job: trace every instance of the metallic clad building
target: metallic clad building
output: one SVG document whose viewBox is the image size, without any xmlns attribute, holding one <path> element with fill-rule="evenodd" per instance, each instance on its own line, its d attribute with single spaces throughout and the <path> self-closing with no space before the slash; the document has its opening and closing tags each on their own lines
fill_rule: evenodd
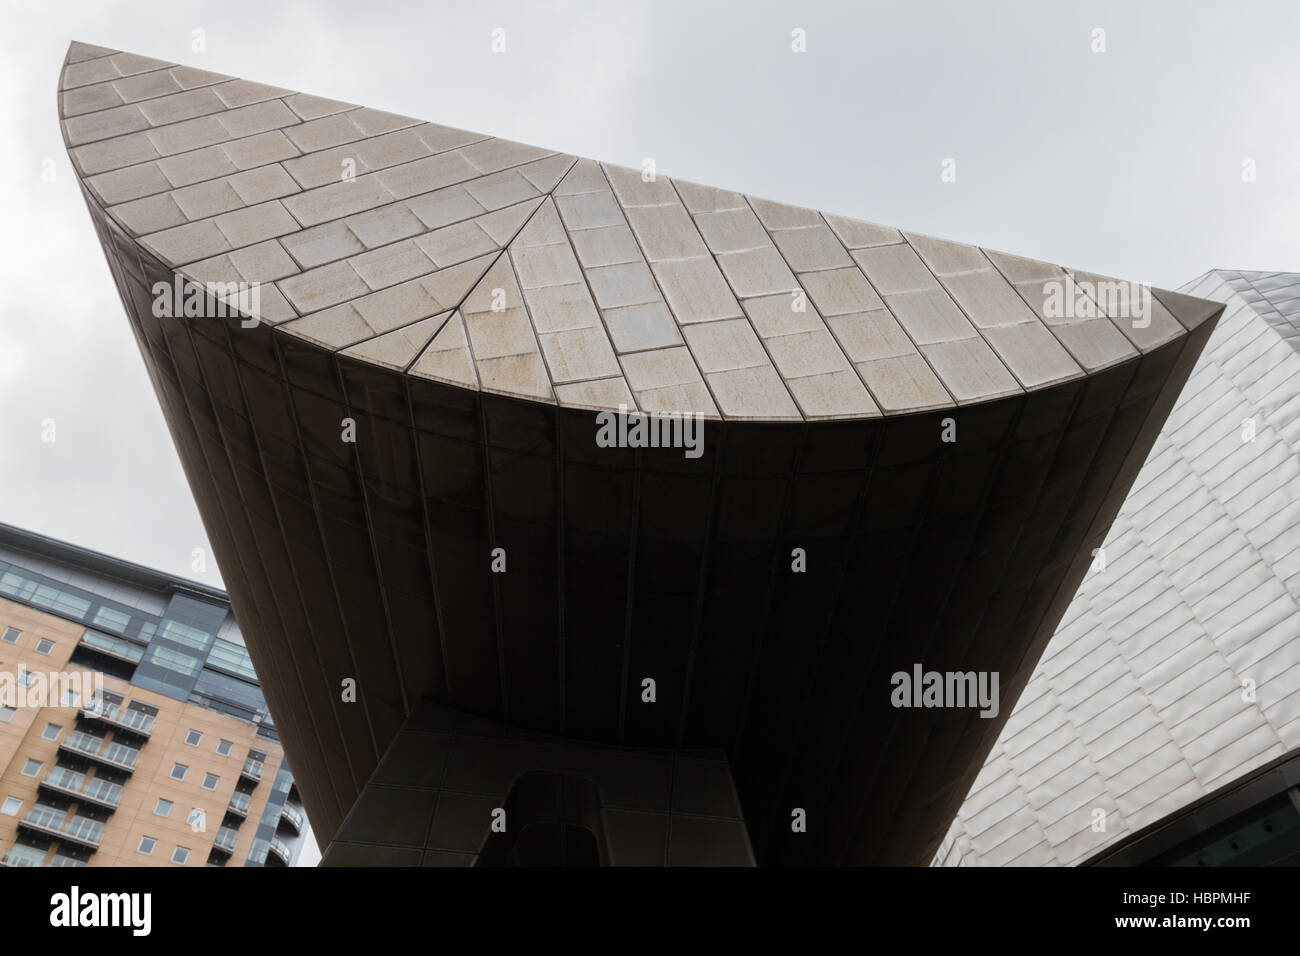
<svg viewBox="0 0 1300 956">
<path fill-rule="evenodd" d="M 15 697 L 0 708 L 0 866 L 289 866 L 309 832 L 284 755 L 241 636 L 223 592 L 0 523 L 0 679 L 14 687 Z M 17 697 L 19 685 L 52 687 L 48 674 L 103 674 L 103 704 L 96 708 L 90 688 L 77 688 L 75 700 L 46 689 L 41 698 Z"/>
<path fill-rule="evenodd" d="M 1189 283 L 1182 291 L 1224 303 L 1226 311 L 1104 543 L 1105 568 L 1089 572 L 957 817 L 939 858 L 947 863 L 1040 865 L 1081 863 L 1194 804 L 1203 809 L 1209 796 L 1300 748 L 1300 412 L 1300 274 L 1217 271 Z M 1280 797 L 1282 816 L 1290 819 L 1285 791 L 1299 782 L 1294 761 L 1258 799 Z M 1211 862 L 1266 862 L 1285 853 L 1236 857 L 1229 847 Z M 1095 810 L 1105 811 L 1105 830 L 1092 827 Z"/>
<path fill-rule="evenodd" d="M 1101 541 L 1217 318 L 1219 305 L 1173 293 L 1071 299 L 1072 312 L 1055 311 L 1049 291 L 1111 281 L 1038 262 L 740 195 L 110 50 L 73 44 L 60 82 L 60 109 L 69 152 L 318 832 L 332 843 L 324 862 L 499 863 L 538 860 L 611 863 L 928 862 Z M 1001 673 L 1001 717 L 891 707 L 889 675 L 922 661 L 927 668 Z M 697 449 L 603 445 L 600 413 L 622 408 L 634 417 L 700 415 L 703 441 Z M 201 316 L 160 317 L 158 293 L 177 279 L 209 291 Z M 234 316 L 212 318 L 253 283 L 259 295 Z M 490 831 L 494 809 L 523 826 Z"/>
</svg>

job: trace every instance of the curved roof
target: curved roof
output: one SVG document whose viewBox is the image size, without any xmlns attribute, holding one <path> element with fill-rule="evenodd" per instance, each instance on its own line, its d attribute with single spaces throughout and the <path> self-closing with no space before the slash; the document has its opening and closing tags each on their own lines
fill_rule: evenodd
<svg viewBox="0 0 1300 956">
<path fill-rule="evenodd" d="M 1061 267 L 608 164 L 110 49 L 72 43 L 60 82 L 60 116 L 70 155 L 93 201 L 161 262 L 194 282 L 258 284 L 255 318 L 323 348 L 415 376 L 566 406 L 697 413 L 729 419 L 787 420 L 872 417 L 963 405 L 1046 387 L 1125 361 L 1179 336 L 1214 311 L 1159 295 L 1143 328 L 1104 312 L 1055 319 L 1045 307 L 1045 283 L 1100 279 Z"/>
</svg>

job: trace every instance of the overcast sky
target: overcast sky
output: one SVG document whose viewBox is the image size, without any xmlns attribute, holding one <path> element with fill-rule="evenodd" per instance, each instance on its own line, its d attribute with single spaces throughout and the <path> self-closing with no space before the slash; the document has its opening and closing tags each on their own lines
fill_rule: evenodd
<svg viewBox="0 0 1300 956">
<path fill-rule="evenodd" d="M 0 70 L 3 109 L 0 356 L 0 520 L 219 586 L 218 569 L 193 572 L 190 553 L 207 541 L 63 148 L 57 122 L 55 87 L 66 47 L 73 38 L 635 167 L 652 157 L 660 173 L 1166 287 L 1175 287 L 1211 268 L 1300 270 L 1300 56 L 1300 3 L 1278 2 L 780 2 L 418 2 L 135 2 L 51 3 L 23 0 L 7 4 Z M 940 180 L 943 160 L 956 160 L 956 183 Z M 505 29 L 506 52 L 490 51 L 495 28 Z M 806 53 L 791 51 L 794 29 L 806 31 Z M 1256 182 L 1242 182 L 1245 160 L 1253 160 Z M 41 441 L 47 419 L 55 422 L 55 442 Z M 194 30 L 204 30 L 205 51 L 193 50 Z M 1105 52 L 1093 52 L 1097 29 L 1104 30 Z M 54 183 L 41 178 L 47 160 L 54 162 Z"/>
</svg>

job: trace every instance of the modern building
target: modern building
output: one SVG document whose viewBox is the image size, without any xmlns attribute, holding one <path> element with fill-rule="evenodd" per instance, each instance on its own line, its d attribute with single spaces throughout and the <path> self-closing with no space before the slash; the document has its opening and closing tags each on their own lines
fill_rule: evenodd
<svg viewBox="0 0 1300 956">
<path fill-rule="evenodd" d="M 1300 275 L 1296 274 L 1218 270 L 1192 281 L 1182 291 L 1225 304 L 1225 312 L 1103 545 L 1104 558 L 1090 570 L 968 796 L 939 855 L 941 862 L 975 865 L 1067 865 L 1094 862 L 1229 865 L 1300 864 L 1300 590 Z"/>
<path fill-rule="evenodd" d="M 0 523 L 0 684 L 12 697 L 0 693 L 0 866 L 289 866 L 309 832 L 294 781 L 224 592 Z"/>
<path fill-rule="evenodd" d="M 108 49 L 73 43 L 60 82 L 60 119 L 70 157 L 196 500 L 328 863 L 929 863 L 1105 535 L 1221 311 L 1221 304 L 635 170 Z M 937 707 L 892 693 L 914 670 L 992 684 L 990 706 Z"/>
</svg>

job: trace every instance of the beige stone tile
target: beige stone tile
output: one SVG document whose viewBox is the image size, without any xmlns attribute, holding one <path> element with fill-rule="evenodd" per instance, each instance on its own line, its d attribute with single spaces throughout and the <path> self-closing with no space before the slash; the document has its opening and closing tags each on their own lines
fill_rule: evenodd
<svg viewBox="0 0 1300 956">
<path fill-rule="evenodd" d="M 239 138 L 288 127 L 298 128 L 293 124 L 298 124 L 298 117 L 279 100 L 272 100 L 230 110 L 216 116 L 227 130 L 232 138 Z"/>
<path fill-rule="evenodd" d="M 73 117 L 87 113 L 114 108 L 133 101 L 124 99 L 113 83 L 103 83 L 62 92 L 60 96 L 62 115 L 66 117 Z"/>
<path fill-rule="evenodd" d="M 494 210 L 540 196 L 538 192 L 527 179 L 515 171 L 507 171 L 467 181 L 463 187 L 487 210 Z"/>
<path fill-rule="evenodd" d="M 357 110 L 327 115 L 284 129 L 285 133 L 295 146 L 305 154 L 361 140 L 365 135 L 351 117 Z"/>
<path fill-rule="evenodd" d="M 855 363 L 905 355 L 918 355 L 915 346 L 889 311 L 884 308 L 868 312 L 854 313 L 828 318 L 827 323 L 850 361 Z"/>
<path fill-rule="evenodd" d="M 737 319 L 691 325 L 683 329 L 683 333 L 701 371 L 706 374 L 710 373 L 770 364 L 768 357 L 747 319 Z"/>
<path fill-rule="evenodd" d="M 600 327 L 600 317 L 584 282 L 579 281 L 571 284 L 529 289 L 525 288 L 524 294 L 533 324 L 539 333 L 550 333 L 575 329 Z"/>
<path fill-rule="evenodd" d="M 709 252 L 684 207 L 679 204 L 628 208 L 627 219 L 638 240 L 646 257 L 650 262 L 706 256 Z"/>
<path fill-rule="evenodd" d="M 1051 330 L 1079 364 L 1087 371 L 1092 372 L 1133 357 L 1139 353 L 1109 319 L 1099 318 L 1053 326 Z"/>
<path fill-rule="evenodd" d="M 232 78 L 219 73 L 183 66 L 175 66 L 168 71 L 169 75 L 173 77 L 182 89 L 188 89 L 215 84 Z"/>
<path fill-rule="evenodd" d="M 366 248 L 351 232 L 343 221 L 336 221 L 309 228 L 284 237 L 280 240 L 288 252 L 306 269 L 363 252 Z"/>
<path fill-rule="evenodd" d="M 985 254 L 1010 282 L 1014 284 L 1033 280 L 1046 281 L 1062 277 L 1065 273 L 1059 266 L 1035 260 L 984 249 Z"/>
<path fill-rule="evenodd" d="M 350 217 L 345 222 L 348 228 L 366 247 L 371 249 L 414 236 L 425 232 L 424 224 L 402 204 L 391 204 Z"/>
<path fill-rule="evenodd" d="M 588 159 L 579 159 L 554 191 L 557 196 L 566 196 L 597 192 L 608 192 L 610 187 L 598 163 Z"/>
<path fill-rule="evenodd" d="M 78 41 L 71 41 L 67 56 L 67 62 L 71 64 L 79 63 L 87 60 L 110 56 L 117 52 L 109 48 L 88 44 Z"/>
<path fill-rule="evenodd" d="M 631 230 L 625 224 L 577 231 L 570 234 L 577 255 L 582 265 L 587 268 L 639 261 L 642 256 Z"/>
<path fill-rule="evenodd" d="M 903 242 L 902 234 L 896 229 L 839 216 L 825 215 L 825 219 L 842 243 L 850 249 L 855 249 Z"/>
<path fill-rule="evenodd" d="M 479 384 L 478 378 L 467 349 L 466 348 L 438 350 L 429 347 L 410 368 L 408 374 L 477 388 Z"/>
<path fill-rule="evenodd" d="M 555 201 L 566 227 L 570 230 L 579 230 L 610 226 L 619 226 L 625 224 L 624 216 L 612 194 L 607 191 L 557 196 Z"/>
<path fill-rule="evenodd" d="M 560 244 L 524 247 L 513 249 L 510 254 L 521 287 L 525 290 L 583 282 L 583 274 L 569 245 L 565 242 Z"/>
<path fill-rule="evenodd" d="M 499 256 L 494 258 L 487 271 L 466 298 L 461 310 L 467 317 L 474 313 L 505 309 L 523 309 L 524 304 L 517 280 L 507 256 Z"/>
<path fill-rule="evenodd" d="M 87 184 L 104 205 L 110 206 L 166 191 L 173 187 L 164 175 L 156 162 L 148 162 L 88 178 Z"/>
<path fill-rule="evenodd" d="M 892 414 L 938 407 L 951 407 L 954 402 L 923 358 L 918 353 L 876 359 L 860 363 L 856 366 L 878 404 L 885 413 Z"/>
<path fill-rule="evenodd" d="M 546 158 L 522 165 L 518 170 L 533 186 L 539 193 L 550 193 L 576 162 L 576 157 L 566 154 L 557 154 Z"/>
<path fill-rule="evenodd" d="M 290 305 L 278 288 L 272 284 L 264 284 L 259 287 L 260 299 L 260 308 L 259 313 L 261 320 L 265 323 L 274 325 L 297 317 L 297 313 Z"/>
<path fill-rule="evenodd" d="M 692 214 L 711 213 L 727 210 L 741 209 L 748 210 L 748 206 L 742 194 L 678 179 L 673 181 L 683 203 Z"/>
<path fill-rule="evenodd" d="M 938 275 L 945 276 L 977 270 L 988 270 L 991 264 L 978 247 L 914 233 L 905 233 L 906 238 L 932 272 Z"/>
<path fill-rule="evenodd" d="M 980 328 L 989 328 L 1016 324 L 1029 321 L 1038 324 L 1035 315 L 1014 288 L 995 269 L 985 268 L 981 270 L 945 276 L 943 283 L 956 301 L 975 325 Z"/>
<path fill-rule="evenodd" d="M 279 200 L 275 200 L 220 215 L 216 219 L 217 226 L 226 236 L 234 249 L 298 231 L 299 224 Z"/>
<path fill-rule="evenodd" d="M 623 353 L 680 345 L 683 341 L 678 327 L 662 301 L 604 310 L 604 319 L 617 351 Z"/>
<path fill-rule="evenodd" d="M 658 301 L 660 297 L 649 269 L 642 261 L 594 268 L 585 271 L 597 304 L 603 309 Z"/>
<path fill-rule="evenodd" d="M 281 130 L 273 130 L 224 143 L 221 148 L 238 170 L 245 170 L 271 163 L 292 159 L 300 154 Z"/>
<path fill-rule="evenodd" d="M 343 217 L 392 202 L 393 198 L 374 176 L 363 176 L 353 181 L 336 183 L 287 197 L 283 202 L 296 219 L 306 226 L 316 225 L 322 222 Z"/>
<path fill-rule="evenodd" d="M 136 200 L 112 207 L 111 213 L 128 231 L 137 236 L 156 232 L 186 223 L 189 219 L 202 217 L 187 217 L 183 209 L 170 194 L 161 194 L 142 199 Z"/>
<path fill-rule="evenodd" d="M 285 331 L 331 349 L 338 349 L 372 337 L 374 332 L 349 302 L 282 324 L 281 328 Z"/>
<path fill-rule="evenodd" d="M 292 305 L 302 314 L 322 310 L 365 294 L 371 290 L 347 262 L 338 262 L 311 270 L 281 281 L 277 285 Z"/>
<path fill-rule="evenodd" d="M 624 355 L 620 359 L 629 386 L 636 392 L 701 382 L 700 372 L 689 350 L 684 347 L 675 347 Z"/>
<path fill-rule="evenodd" d="M 507 308 L 500 312 L 477 312 L 464 315 L 466 328 L 475 360 L 481 364 L 483 359 L 536 352 L 537 344 L 525 308 Z"/>
<path fill-rule="evenodd" d="M 123 135 L 147 129 L 150 125 L 138 105 L 128 105 L 69 118 L 63 122 L 69 144 L 74 146 Z"/>
<path fill-rule="evenodd" d="M 623 167 L 610 164 L 603 164 L 603 169 L 610 184 L 620 203 L 625 207 L 677 204 L 679 200 L 670 180 L 658 175 L 652 182 L 644 181 L 642 170 Z"/>
<path fill-rule="evenodd" d="M 194 184 L 174 191 L 170 196 L 189 221 L 207 218 L 241 208 L 245 205 L 244 200 L 232 187 L 228 179 L 219 179 Z"/>
<path fill-rule="evenodd" d="M 89 176 L 156 159 L 161 155 L 145 132 L 93 143 L 71 149 L 72 158 L 84 176 Z"/>
<path fill-rule="evenodd" d="M 352 257 L 347 261 L 371 289 L 380 289 L 401 282 L 420 277 L 435 271 L 437 267 L 413 240 L 405 240 Z"/>
<path fill-rule="evenodd" d="M 553 382 L 562 383 L 619 375 L 620 368 L 603 327 L 597 326 L 542 334 L 539 339 Z"/>
<path fill-rule="evenodd" d="M 216 226 L 214 220 L 204 220 L 179 226 L 156 233 L 142 240 L 142 244 L 156 253 L 166 264 L 174 266 L 209 258 L 229 250 L 230 246 L 225 236 Z"/>
<path fill-rule="evenodd" d="M 166 96 L 201 84 L 193 84 L 189 87 L 183 86 L 177 77 L 175 70 L 140 74 L 115 81 L 110 86 L 119 94 L 123 102 L 129 103 Z"/>
<path fill-rule="evenodd" d="M 771 336 L 784 335 L 821 329 L 825 327 L 813 304 L 804 297 L 802 311 L 795 309 L 801 300 L 793 294 L 779 294 L 771 296 L 750 298 L 741 301 L 741 305 L 760 336 L 766 338 Z"/>
<path fill-rule="evenodd" d="M 821 224 L 821 218 L 816 211 L 805 208 L 778 203 L 768 200 L 749 197 L 749 203 L 767 229 L 775 230 L 812 226 Z"/>
<path fill-rule="evenodd" d="M 240 171 L 222 146 L 214 146 L 187 153 L 160 159 L 156 165 L 174 187 L 178 188 L 230 175 Z"/>
<path fill-rule="evenodd" d="M 206 116 L 195 119 L 153 129 L 144 134 L 153 143 L 159 155 L 168 156 L 224 142 L 232 137 L 217 116 Z"/>
<path fill-rule="evenodd" d="M 230 252 L 229 258 L 243 280 L 253 282 L 268 283 L 297 274 L 300 270 L 277 240 L 273 239 Z"/>
<path fill-rule="evenodd" d="M 907 292 L 935 290 L 939 287 L 938 281 L 909 245 L 891 245 L 855 250 L 853 256 L 879 295 L 886 296 Z"/>
<path fill-rule="evenodd" d="M 78 63 L 70 63 L 65 69 L 61 78 L 61 82 L 64 89 L 70 89 L 115 79 L 122 75 L 117 69 L 110 58 L 103 58 L 90 60 Z"/>
<path fill-rule="evenodd" d="M 213 90 L 227 108 L 237 108 L 281 97 L 291 92 L 286 90 L 264 84 L 241 79 L 236 79 L 214 86 Z"/>
<path fill-rule="evenodd" d="M 772 238 L 791 269 L 798 273 L 851 267 L 854 263 L 839 241 L 826 225 L 820 222 L 816 225 L 774 232 Z"/>
<path fill-rule="evenodd" d="M 858 268 L 851 267 L 846 269 L 806 274 L 800 277 L 800 282 L 821 315 L 828 317 L 836 315 L 863 312 L 883 308 L 884 304 Z"/>
<path fill-rule="evenodd" d="M 875 416 L 881 414 L 857 374 L 850 369 L 787 380 L 787 385 L 805 417 L 810 419 Z"/>
<path fill-rule="evenodd" d="M 303 93 L 294 93 L 284 98 L 285 103 L 303 120 L 314 120 L 326 116 L 354 109 L 354 105 Z"/>
<path fill-rule="evenodd" d="M 474 221 L 470 220 L 440 229 L 420 236 L 413 240 L 437 266 L 444 267 L 468 260 L 496 250 L 499 246 Z"/>
<path fill-rule="evenodd" d="M 783 377 L 787 379 L 851 370 L 849 364 L 839 346 L 826 329 L 812 331 L 766 339 L 765 344 L 772 361 Z"/>
<path fill-rule="evenodd" d="M 570 407 L 618 409 L 620 405 L 627 409 L 633 409 L 637 407 L 625 380 L 620 376 L 590 381 L 555 385 L 555 394 L 561 404 Z"/>
<path fill-rule="evenodd" d="M 922 346 L 921 351 L 942 382 L 958 403 L 967 403 L 1015 393 L 1022 391 L 1011 374 L 983 340 L 977 337 Z M 883 403 L 881 396 L 877 394 L 877 399 Z"/>
<path fill-rule="evenodd" d="M 435 229 L 484 214 L 486 210 L 460 185 L 437 190 L 426 195 L 407 200 L 407 207 L 430 229 Z"/>
<path fill-rule="evenodd" d="M 355 299 L 352 304 L 372 329 L 380 334 L 390 330 L 445 311 L 425 290 L 418 280 L 413 280 Z"/>
<path fill-rule="evenodd" d="M 477 217 L 475 221 L 479 228 L 488 234 L 499 247 L 503 247 L 512 241 L 524 225 L 537 210 L 542 202 L 541 198 L 535 198 Z"/>
<path fill-rule="evenodd" d="M 1034 318 L 1022 324 L 985 329 L 983 334 L 1007 367 L 1027 389 L 1083 375 L 1082 371 L 1051 332 Z"/>
<path fill-rule="evenodd" d="M 519 248 L 560 244 L 567 244 L 568 238 L 552 200 L 548 198 L 541 201 L 536 213 L 530 217 L 514 241 L 514 246 Z"/>
<path fill-rule="evenodd" d="M 706 375 L 706 380 L 724 416 L 732 418 L 800 419 L 801 415 L 787 389 L 774 368 L 768 365 L 720 372 Z"/>
<path fill-rule="evenodd" d="M 497 258 L 496 254 L 490 254 L 434 272 L 421 278 L 421 284 L 430 295 L 445 308 L 459 308 L 475 285 Z"/>
<path fill-rule="evenodd" d="M 339 183 L 371 171 L 357 151 L 360 143 L 353 143 L 296 157 L 285 162 L 284 167 L 297 183 L 307 189 L 334 183 Z"/>
<path fill-rule="evenodd" d="M 700 414 L 710 418 L 717 418 L 721 417 L 708 389 L 702 379 L 691 383 L 637 391 L 636 397 L 641 409 L 646 412 L 689 414 Z"/>
<path fill-rule="evenodd" d="M 702 258 L 660 263 L 656 265 L 655 272 L 669 306 L 680 324 L 743 316 L 736 298 L 712 258 Z"/>
<path fill-rule="evenodd" d="M 414 129 L 403 129 L 365 140 L 353 144 L 357 154 L 369 169 L 375 170 L 428 157 L 432 152 Z"/>
<path fill-rule="evenodd" d="M 485 140 L 489 138 L 481 134 L 435 124 L 423 124 L 414 128 L 423 142 L 435 153 L 443 152 Z"/>
<path fill-rule="evenodd" d="M 701 214 L 695 216 L 695 222 L 712 252 L 717 253 L 729 253 L 771 247 L 771 241 L 767 232 L 749 207 Z"/>
<path fill-rule="evenodd" d="M 500 138 L 494 138 L 479 141 L 463 147 L 460 153 L 482 173 L 488 174 L 543 158 L 549 155 L 552 151 Z"/>
<path fill-rule="evenodd" d="M 109 60 L 122 76 L 130 76 L 135 74 L 170 68 L 176 65 L 165 61 L 126 52 L 118 52 L 110 55 Z"/>
<path fill-rule="evenodd" d="M 229 177 L 229 184 L 245 204 L 254 205 L 287 196 L 301 191 L 297 184 L 280 164 L 273 164 L 244 171 Z"/>
<path fill-rule="evenodd" d="M 434 335 L 449 318 L 449 314 L 443 313 L 358 343 L 344 350 L 343 354 L 369 361 L 396 370 L 404 370 L 417 356 Z"/>
<path fill-rule="evenodd" d="M 140 101 L 137 106 L 150 125 L 155 127 L 179 122 L 220 112 L 226 108 L 210 86 Z"/>
<path fill-rule="evenodd" d="M 482 387 L 489 390 L 543 400 L 553 403 L 554 399 L 549 379 L 540 354 L 535 353 L 507 356 L 477 361 L 477 371 Z"/>
<path fill-rule="evenodd" d="M 919 345 L 966 338 L 974 334 L 974 329 L 942 288 L 934 291 L 919 291 L 886 296 L 886 301 L 891 311 L 912 339 Z"/>
</svg>

